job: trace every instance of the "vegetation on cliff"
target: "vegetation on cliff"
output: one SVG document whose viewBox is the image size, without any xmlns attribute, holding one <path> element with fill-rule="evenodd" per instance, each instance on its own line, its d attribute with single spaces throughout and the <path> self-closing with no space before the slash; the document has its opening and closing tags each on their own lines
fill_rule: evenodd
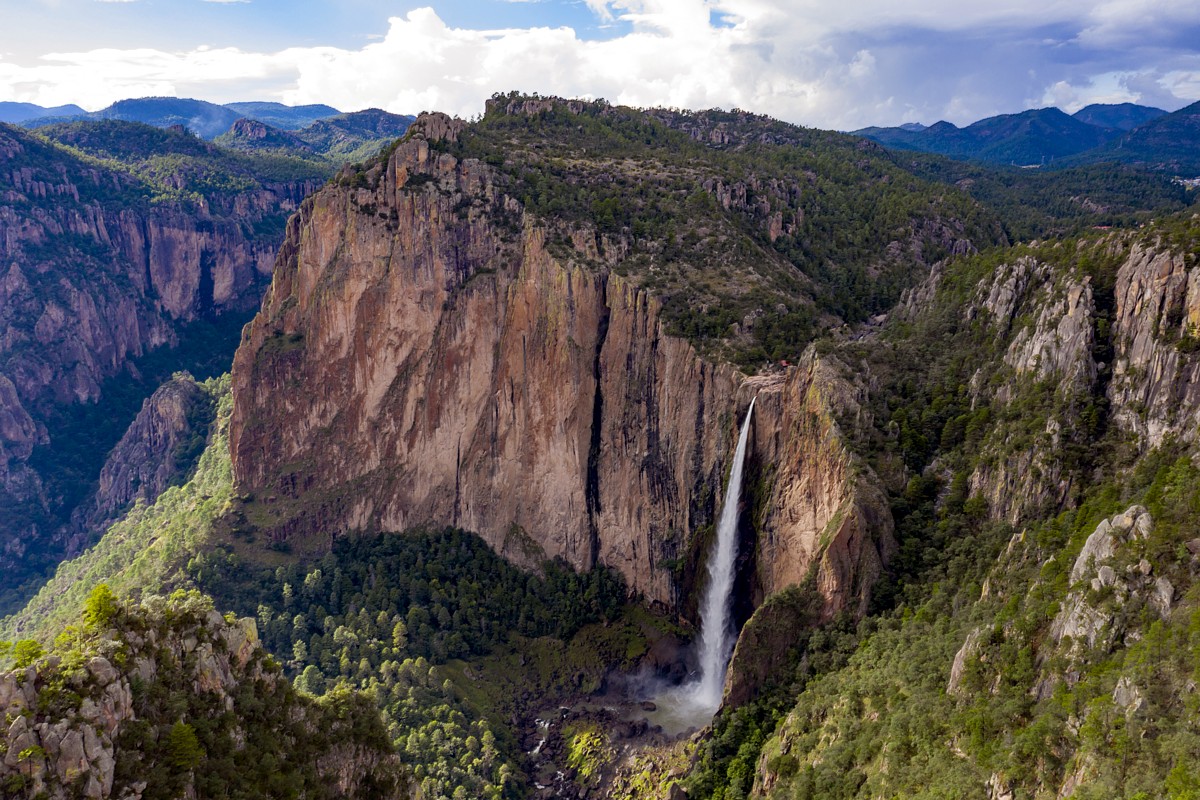
<svg viewBox="0 0 1200 800">
<path fill-rule="evenodd" d="M 1161 221 L 1136 234 L 1099 234 L 954 261 L 900 305 L 883 331 L 868 340 L 827 345 L 873 380 L 871 415 L 844 421 L 857 446 L 889 486 L 901 551 L 875 595 L 875 611 L 857 625 L 837 620 L 811 639 L 759 700 L 722 716 L 690 782 L 693 797 L 1055 796 L 1090 797 L 1186 797 L 1195 790 L 1198 749 L 1191 691 L 1195 623 L 1200 473 L 1195 464 L 1194 397 L 1177 385 L 1178 416 L 1158 419 L 1147 405 L 1132 410 L 1159 422 L 1129 424 L 1124 382 L 1142 382 L 1136 396 L 1153 397 L 1155 376 L 1128 372 L 1137 351 L 1128 324 L 1152 325 L 1167 354 L 1195 363 L 1186 339 L 1188 311 L 1168 299 L 1157 322 L 1130 313 L 1134 288 L 1168 280 L 1167 257 L 1194 270 L 1200 230 L 1195 217 Z M 1165 425 L 1160 444 L 1137 433 Z"/>
<path fill-rule="evenodd" d="M 308 181 L 314 186 L 328 178 L 332 168 L 323 162 L 299 153 L 244 153 L 207 142 L 186 131 L 175 128 L 163 129 L 136 122 L 105 120 L 58 123 L 38 129 L 37 134 L 100 166 L 132 174 L 150 190 L 152 202 L 183 200 L 221 204 L 228 201 L 230 194 L 260 188 L 269 183 Z M 278 230 L 263 235 L 278 236 Z"/>
<path fill-rule="evenodd" d="M 507 95 L 493 98 L 483 119 L 469 126 L 447 150 L 458 157 L 479 159 L 498 168 L 505 177 L 504 191 L 521 201 L 525 210 L 566 236 L 573 227 L 593 231 L 602 258 L 662 299 L 665 315 L 674 332 L 751 368 L 769 359 L 796 358 L 813 336 L 832 322 L 856 322 L 884 310 L 934 262 L 947 255 L 1003 241 L 996 219 L 958 190 L 930 183 L 897 166 L 882 149 L 851 137 L 775 123 L 783 132 L 729 148 L 712 147 L 679 129 L 696 117 L 677 118 L 605 104 Z M 765 117 L 739 121 L 746 127 Z"/>
<path fill-rule="evenodd" d="M 0 676 L 0 696 L 8 722 L 0 762 L 0 783 L 5 797 L 129 797 L 150 800 L 186 795 L 201 798 L 329 797 L 408 798 L 408 777 L 393 751 L 370 699 L 348 691 L 334 691 L 317 700 L 293 689 L 276 662 L 258 644 L 253 622 L 216 614 L 211 601 L 195 592 L 177 592 L 168 597 L 150 596 L 138 603 L 120 602 L 103 583 L 89 595 L 82 624 L 64 627 L 47 654 L 18 660 L 17 670 Z"/>
</svg>

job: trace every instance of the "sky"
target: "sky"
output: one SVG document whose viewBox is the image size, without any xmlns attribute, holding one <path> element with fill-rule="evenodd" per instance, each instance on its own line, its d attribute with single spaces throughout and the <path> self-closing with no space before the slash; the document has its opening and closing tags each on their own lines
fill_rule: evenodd
<svg viewBox="0 0 1200 800">
<path fill-rule="evenodd" d="M 1200 99 L 1200 2 L 1193 0 L 775 0 L 34 0 L 0 0 L 0 99 L 52 106 L 74 102 L 92 111 L 128 97 L 179 96 L 214 101 L 273 100 L 290 104 L 324 103 L 348 112 L 374 106 L 400 114 L 436 109 L 467 118 L 481 113 L 486 97 L 511 90 L 606 100 L 625 105 L 747 109 L 802 125 L 843 130 L 945 119 L 960 125 L 991 115 L 1053 105 L 1071 112 L 1091 102 L 1134 102 L 1174 110 Z"/>
</svg>

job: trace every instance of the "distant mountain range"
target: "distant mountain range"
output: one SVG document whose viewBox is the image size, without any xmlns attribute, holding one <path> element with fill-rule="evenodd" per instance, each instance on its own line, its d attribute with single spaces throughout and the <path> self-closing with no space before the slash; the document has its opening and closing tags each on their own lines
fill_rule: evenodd
<svg viewBox="0 0 1200 800">
<path fill-rule="evenodd" d="M 34 104 L 28 103 L 4 101 L 0 103 L 0 122 L 15 124 L 19 124 L 34 118 L 50 116 L 70 116 L 86 114 L 85 110 L 78 106 L 73 104 L 49 108 Z"/>
<path fill-rule="evenodd" d="M 853 132 L 891 148 L 934 153 L 958 159 L 1019 166 L 1072 165 L 1113 161 L 1188 175 L 1200 173 L 1200 103 L 1171 113 L 1155 108 L 1126 103 L 1089 105 L 1071 116 L 1053 107 L 987 118 L 961 128 L 943 120 L 927 127 L 913 122 L 895 127 L 870 127 Z"/>
<path fill-rule="evenodd" d="M 913 122 L 894 127 L 869 127 L 853 132 L 893 149 L 933 153 L 961 160 L 1025 167 L 1070 166 L 1113 161 L 1189 177 L 1200 175 L 1200 110 L 1196 104 L 1172 113 L 1153 107 L 1124 103 L 1090 105 L 1071 115 L 1052 107 L 986 118 L 962 128 L 943 120 L 928 126 Z M 93 113 L 74 105 L 47 108 L 27 103 L 0 103 L 0 120 L 32 128 L 70 121 L 113 119 L 142 123 L 161 128 L 180 126 L 201 137 L 241 151 L 279 151 L 331 161 L 359 161 L 372 155 L 385 142 L 403 135 L 413 117 L 372 109 L 346 114 L 328 105 L 289 106 L 274 102 L 239 102 L 222 105 L 189 98 L 154 97 L 123 100 Z"/>
<path fill-rule="evenodd" d="M 405 133 L 414 117 L 393 114 L 377 109 L 346 113 L 327 105 L 288 106 L 273 102 L 242 102 L 220 105 L 200 100 L 184 98 L 153 97 L 123 100 L 97 112 L 88 112 L 75 105 L 48 108 L 26 103 L 0 103 L 0 119 L 29 128 L 59 128 L 66 123 L 84 123 L 106 120 L 140 123 L 158 128 L 180 127 L 204 139 L 241 151 L 270 151 L 328 162 L 358 161 L 374 155 L 380 147 Z"/>
</svg>

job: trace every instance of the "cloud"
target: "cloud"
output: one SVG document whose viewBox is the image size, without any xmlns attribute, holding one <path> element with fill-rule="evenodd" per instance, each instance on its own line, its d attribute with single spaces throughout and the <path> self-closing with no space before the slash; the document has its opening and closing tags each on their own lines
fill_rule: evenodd
<svg viewBox="0 0 1200 800">
<path fill-rule="evenodd" d="M 956 0 L 830 2 L 809 0 L 583 0 L 600 21 L 615 24 L 622 33 L 598 40 L 581 38 L 572 28 L 551 26 L 489 30 L 451 27 L 430 7 L 392 18 L 385 35 L 358 48 L 296 47 L 266 54 L 225 47 L 172 52 L 153 49 L 51 53 L 29 66 L 0 60 L 0 96 L 50 105 L 76 101 L 95 108 L 125 97 L 162 93 L 226 101 L 254 96 L 294 103 L 325 103 L 347 109 L 376 106 L 403 113 L 437 109 L 468 117 L 479 112 L 492 92 L 515 90 L 600 98 L 635 106 L 742 107 L 807 125 L 840 128 L 946 118 L 959 123 L 1035 105 L 1081 106 L 1088 102 L 1129 100 L 1175 107 L 1200 97 L 1200 62 L 1191 43 L 1200 40 L 1200 5 L 1191 0 L 1115 0 L 1088 8 L 1073 0 L 1001 0 L 987 4 L 962 4 Z"/>
</svg>

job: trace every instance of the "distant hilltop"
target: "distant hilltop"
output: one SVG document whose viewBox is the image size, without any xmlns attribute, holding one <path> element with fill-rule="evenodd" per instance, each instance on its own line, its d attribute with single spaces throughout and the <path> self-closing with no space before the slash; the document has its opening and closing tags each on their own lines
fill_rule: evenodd
<svg viewBox="0 0 1200 800">
<path fill-rule="evenodd" d="M 986 118 L 962 128 L 943 120 L 927 127 L 919 123 L 908 123 L 895 127 L 869 127 L 853 132 L 893 149 L 925 152 L 966 160 L 1023 167 L 1062 166 L 1104 162 L 1118 162 L 1180 175 L 1200 174 L 1200 102 L 1171 113 L 1157 108 L 1124 103 L 1090 105 L 1071 115 L 1052 107 Z"/>
</svg>

